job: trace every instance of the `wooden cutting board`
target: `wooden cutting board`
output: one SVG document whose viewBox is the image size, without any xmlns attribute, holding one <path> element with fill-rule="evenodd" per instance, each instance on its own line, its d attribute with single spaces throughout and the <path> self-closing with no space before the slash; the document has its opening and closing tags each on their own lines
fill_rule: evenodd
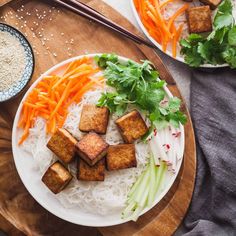
<svg viewBox="0 0 236 236">
<path fill-rule="evenodd" d="M 138 61 L 141 59 L 148 59 L 152 61 L 161 72 L 162 77 L 167 80 L 170 89 L 174 95 L 181 97 L 179 90 L 172 77 L 163 65 L 153 50 L 143 46 L 137 45 L 105 28 L 78 16 L 61 8 L 54 8 L 50 5 L 52 1 L 15 1 L 1 8 L 0 17 L 4 15 L 7 23 L 19 28 L 26 35 L 33 47 L 35 53 L 36 65 L 34 75 L 31 84 L 42 73 L 59 62 L 73 56 L 89 53 L 114 52 L 118 54 Z M 18 106 L 23 94 L 17 98 L 0 106 L 0 213 L 12 224 L 21 231 L 28 235 L 98 235 L 97 229 L 93 228 L 78 226 L 64 221 L 56 217 L 44 209 L 32 198 L 23 185 L 17 173 L 13 160 L 11 149 L 11 133 L 12 123 Z M 187 110 L 186 105 L 183 105 L 183 109 L 188 116 L 188 122 L 185 127 L 185 151 L 183 165 L 176 181 L 168 193 L 160 203 L 151 210 L 145 214 L 136 222 L 131 222 L 116 226 L 103 228 L 98 229 L 103 235 L 111 236 L 138 235 L 171 235 L 181 223 L 190 203 L 194 186 L 196 167 L 196 153 L 194 135 L 191 119 Z M 83 0 L 88 4 L 96 9 L 119 24 L 136 33 L 138 32 L 128 21 L 113 9 L 100 0 Z M 20 7 L 23 3 L 24 8 Z M 17 13 L 18 18 L 14 17 Z"/>
<path fill-rule="evenodd" d="M 0 5 L 0 7 L 12 1 L 13 0 L 1 0 Z"/>
</svg>

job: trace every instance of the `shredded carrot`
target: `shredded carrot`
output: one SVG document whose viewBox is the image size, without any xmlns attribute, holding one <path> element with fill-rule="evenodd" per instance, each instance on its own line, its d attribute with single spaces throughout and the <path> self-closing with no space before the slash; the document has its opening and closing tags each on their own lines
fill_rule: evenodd
<svg viewBox="0 0 236 236">
<path fill-rule="evenodd" d="M 176 57 L 176 53 L 177 43 L 180 37 L 183 27 L 179 28 L 181 32 L 175 29 L 175 20 L 188 9 L 189 5 L 185 4 L 181 7 L 171 16 L 167 19 L 161 14 L 165 11 L 164 7 L 169 3 L 174 0 L 167 0 L 161 3 L 157 0 L 134 0 L 134 4 L 142 22 L 144 26 L 147 30 L 151 37 L 155 40 L 162 46 L 162 51 L 166 51 L 169 43 L 172 43 L 172 51 L 173 57 Z"/>
<path fill-rule="evenodd" d="M 187 4 L 185 4 L 175 12 L 170 18 L 168 22 L 168 28 L 170 29 L 172 25 L 173 24 L 175 19 L 180 15 L 184 13 L 188 8 L 190 6 Z"/>
<path fill-rule="evenodd" d="M 166 1 L 161 3 L 159 7 L 160 7 L 160 9 L 167 5 L 169 3 L 173 1 L 174 0 L 166 0 Z"/>
<path fill-rule="evenodd" d="M 176 58 L 177 52 L 177 42 L 178 42 L 183 29 L 184 24 L 182 23 L 177 30 L 174 39 L 173 37 L 172 53 L 174 58 Z"/>
<path fill-rule="evenodd" d="M 18 123 L 18 127 L 23 129 L 23 133 L 18 143 L 21 144 L 25 141 L 29 134 L 29 129 L 34 126 L 36 118 L 40 116 L 46 120 L 46 129 L 47 133 L 54 133 L 57 127 L 62 127 L 67 117 L 68 111 L 68 107 L 74 102 L 79 102 L 85 92 L 92 88 L 94 86 L 104 86 L 104 77 L 92 77 L 101 70 L 94 66 L 90 58 L 84 57 L 70 63 L 65 70 L 62 76 L 54 75 L 44 76 L 43 78 L 29 94 L 23 104 L 20 118 Z"/>
</svg>

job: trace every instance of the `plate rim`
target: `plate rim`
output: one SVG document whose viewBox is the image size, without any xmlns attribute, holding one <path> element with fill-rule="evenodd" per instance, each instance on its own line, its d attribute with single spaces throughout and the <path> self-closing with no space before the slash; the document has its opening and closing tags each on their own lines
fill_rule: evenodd
<svg viewBox="0 0 236 236">
<path fill-rule="evenodd" d="M 209 64 L 205 64 L 201 65 L 198 67 L 197 68 L 191 67 L 185 62 L 184 58 L 177 55 L 175 59 L 173 56 L 172 56 L 170 51 L 168 49 L 165 53 L 162 49 L 161 45 L 154 39 L 153 38 L 148 32 L 142 22 L 139 16 L 135 6 L 134 4 L 134 0 L 130 0 L 131 9 L 134 16 L 138 25 L 147 38 L 163 53 L 168 56 L 174 60 L 178 61 L 182 63 L 183 63 L 191 68 L 195 69 L 199 68 L 212 69 L 229 67 L 229 65 L 227 63 L 215 65 Z"/>
<path fill-rule="evenodd" d="M 14 119 L 12 131 L 12 150 L 14 162 L 18 173 L 22 182 L 27 190 L 34 199 L 37 202 L 44 208 L 51 213 L 56 216 L 68 222 L 80 225 L 94 227 L 104 227 L 117 225 L 131 221 L 129 218 L 123 219 L 122 220 L 121 216 L 119 220 L 114 220 L 108 223 L 98 224 L 94 223 L 92 224 L 88 222 L 82 221 L 79 222 L 76 220 L 61 214 L 56 211 L 49 208 L 47 204 L 41 201 L 40 197 L 37 197 L 35 193 L 33 193 L 24 178 L 21 172 L 18 164 L 17 149 L 18 144 L 16 141 L 16 132 L 18 128 L 17 125 L 22 107 L 22 103 L 26 97 L 43 77 L 58 69 L 66 64 L 70 63 L 72 61 L 80 58 L 85 56 L 92 57 L 99 55 L 102 55 L 102 53 L 95 53 L 91 54 L 86 54 L 77 56 L 64 60 L 50 68 L 45 72 L 40 75 L 33 83 L 24 95 L 20 102 Z M 139 216 L 141 216 L 150 210 L 158 204 L 166 195 L 169 191 L 176 180 L 180 172 L 181 167 L 183 163 L 185 148 L 185 132 L 184 128 L 182 124 L 180 124 L 180 128 L 183 135 L 183 142 L 182 144 L 183 156 L 180 161 L 178 168 L 176 169 L 176 173 L 172 181 L 168 181 L 168 188 L 160 194 L 155 200 L 151 206 L 147 207 L 141 212 Z M 173 96 L 169 89 L 165 85 L 164 89 L 168 96 Z M 127 61 L 131 59 L 118 55 L 119 60 Z M 63 208 L 63 206 L 59 201 L 59 203 Z"/>
<path fill-rule="evenodd" d="M 30 76 L 29 76 L 27 81 L 25 85 L 21 88 L 23 89 L 18 90 L 18 92 L 14 95 L 4 100 L 0 100 L 0 103 L 4 103 L 9 101 L 15 98 L 19 95 L 25 90 L 27 86 L 30 82 L 33 76 L 35 69 L 35 58 L 34 54 L 33 49 L 29 41 L 23 33 L 14 27 L 8 24 L 0 22 L 0 25 L 6 26 L 6 27 L 10 28 L 16 32 L 24 39 L 27 44 L 28 48 L 29 47 L 32 57 L 32 67 Z"/>
</svg>

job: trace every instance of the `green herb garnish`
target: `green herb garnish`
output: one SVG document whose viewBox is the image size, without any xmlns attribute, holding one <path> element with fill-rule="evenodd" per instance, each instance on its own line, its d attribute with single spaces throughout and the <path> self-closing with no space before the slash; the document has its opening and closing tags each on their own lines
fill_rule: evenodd
<svg viewBox="0 0 236 236">
<path fill-rule="evenodd" d="M 144 112 L 151 122 L 151 131 L 154 127 L 159 128 L 166 127 L 169 122 L 177 128 L 181 122 L 183 125 L 186 121 L 186 116 L 180 110 L 181 101 L 176 96 L 165 101 L 165 96 L 166 94 L 164 90 L 165 81 L 159 79 L 159 75 L 152 65 L 149 61 L 144 61 L 140 64 L 130 60 L 125 64 L 119 63 L 117 56 L 110 54 L 104 54 L 96 58 L 97 64 L 103 68 L 105 68 L 104 73 L 107 85 L 115 89 L 115 92 L 109 92 L 103 93 L 98 102 L 97 106 L 105 106 L 109 108 L 110 112 L 114 112 L 121 116 L 126 110 L 128 105 L 131 104 Z"/>
<path fill-rule="evenodd" d="M 236 27 L 234 18 L 232 12 L 233 8 L 231 0 L 224 0 L 219 6 L 214 19 L 213 26 L 213 30 L 207 38 L 199 34 L 190 34 L 187 38 L 180 41 L 180 45 L 182 46 L 181 52 L 184 56 L 186 63 L 193 67 L 198 67 L 203 64 L 207 63 L 215 65 L 220 64 L 228 63 L 232 68 L 236 68 Z"/>
</svg>

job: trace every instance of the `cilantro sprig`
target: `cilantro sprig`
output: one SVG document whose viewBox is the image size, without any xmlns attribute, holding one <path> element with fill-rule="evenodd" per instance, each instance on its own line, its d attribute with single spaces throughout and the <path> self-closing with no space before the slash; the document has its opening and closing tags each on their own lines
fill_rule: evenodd
<svg viewBox="0 0 236 236">
<path fill-rule="evenodd" d="M 109 108 L 110 112 L 121 115 L 126 111 L 129 104 L 131 104 L 144 112 L 152 123 L 150 131 L 155 127 L 159 129 L 165 127 L 169 122 L 176 127 L 178 127 L 180 123 L 185 124 L 187 119 L 185 114 L 180 111 L 181 101 L 179 98 L 175 97 L 168 99 L 164 98 L 166 94 L 164 90 L 165 81 L 159 79 L 158 71 L 155 70 L 149 61 L 144 61 L 140 64 L 130 60 L 124 64 L 119 62 L 118 57 L 113 54 L 104 54 L 95 58 L 98 65 L 104 69 L 104 75 L 106 79 L 106 84 L 115 89 L 115 92 L 107 92 L 103 93 L 98 102 L 97 106 L 105 106 Z"/>
<path fill-rule="evenodd" d="M 180 45 L 182 46 L 181 52 L 184 56 L 186 63 L 193 67 L 198 67 L 203 64 L 207 63 L 215 65 L 220 64 L 228 63 L 232 68 L 236 68 L 236 27 L 234 18 L 232 13 L 233 7 L 231 0 L 224 0 L 219 6 L 215 15 L 213 23 L 213 30 L 207 37 L 200 34 L 190 34 L 187 38 L 180 41 Z"/>
</svg>

